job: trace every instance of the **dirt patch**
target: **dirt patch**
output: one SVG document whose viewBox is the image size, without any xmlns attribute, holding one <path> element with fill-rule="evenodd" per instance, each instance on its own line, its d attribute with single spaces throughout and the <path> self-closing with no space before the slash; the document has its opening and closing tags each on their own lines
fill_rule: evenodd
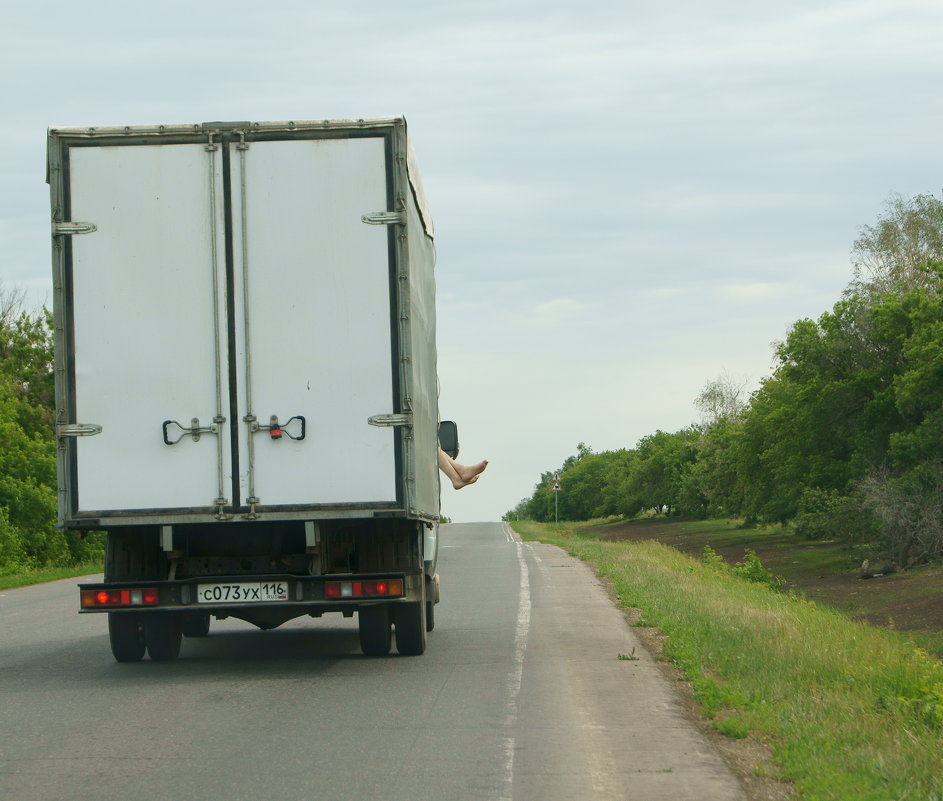
<svg viewBox="0 0 943 801">
<path fill-rule="evenodd" d="M 840 549 L 833 543 L 817 543 L 801 539 L 792 534 L 767 533 L 758 528 L 746 543 L 742 532 L 735 537 L 703 532 L 698 521 L 657 518 L 608 525 L 598 537 L 602 540 L 657 541 L 697 558 L 701 557 L 705 545 L 709 545 L 730 564 L 743 560 L 745 548 L 751 548 L 769 570 L 780 576 L 810 599 L 843 611 L 855 619 L 900 631 L 943 632 L 943 568 L 938 566 L 862 579 L 861 572 L 847 555 L 839 557 Z M 823 556 L 824 567 L 816 560 Z"/>
</svg>

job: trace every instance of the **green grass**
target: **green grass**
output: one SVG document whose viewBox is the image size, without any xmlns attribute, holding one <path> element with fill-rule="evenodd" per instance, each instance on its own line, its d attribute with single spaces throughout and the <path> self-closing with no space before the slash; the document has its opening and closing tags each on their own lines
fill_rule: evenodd
<svg viewBox="0 0 943 801">
<path fill-rule="evenodd" d="M 67 567 L 51 568 L 0 575 L 0 590 L 8 589 L 63 579 L 98 573 L 102 572 L 102 565 L 98 563 Z"/>
<path fill-rule="evenodd" d="M 712 520 L 696 521 L 662 518 L 643 521 L 606 520 L 561 524 L 561 528 L 589 536 L 607 538 L 631 531 L 633 536 L 649 536 L 648 526 L 656 526 L 658 539 L 690 555 L 699 557 L 706 544 L 719 551 L 726 551 L 727 562 L 739 561 L 747 549 L 757 549 L 766 567 L 813 600 L 852 616 L 867 617 L 874 623 L 908 631 L 913 642 L 943 660 L 943 631 L 927 630 L 927 621 L 915 620 L 905 607 L 907 601 L 921 601 L 943 605 L 943 565 L 926 565 L 861 584 L 856 579 L 857 569 L 867 554 L 860 549 L 835 541 L 810 541 L 796 536 L 790 527 L 772 526 L 743 529 L 738 520 Z M 845 581 L 840 587 L 827 579 L 844 577 Z"/>
<path fill-rule="evenodd" d="M 909 639 L 918 647 L 932 654 L 938 659 L 943 660 L 943 632 L 908 632 Z"/>
<path fill-rule="evenodd" d="M 839 612 L 738 576 L 656 542 L 604 542 L 568 527 L 516 522 L 512 525 L 525 537 L 557 544 L 595 567 L 624 606 L 640 608 L 644 621 L 667 635 L 664 652 L 694 686 L 695 698 L 720 731 L 736 738 L 750 733 L 769 742 L 784 777 L 794 783 L 799 796 L 807 801 L 887 801 L 891 799 L 943 800 L 943 664 L 916 647 L 903 635 L 855 622 Z"/>
<path fill-rule="evenodd" d="M 675 531 L 683 550 L 700 553 L 704 545 L 709 544 L 716 549 L 729 549 L 741 551 L 756 547 L 761 541 L 764 551 L 771 552 L 766 560 L 781 575 L 789 581 L 791 576 L 817 571 L 828 572 L 842 572 L 860 565 L 865 556 L 841 543 L 803 540 L 797 537 L 790 527 L 778 526 L 743 528 L 738 520 L 699 520 L 671 523 L 666 521 L 665 527 Z M 574 524 L 580 532 L 604 535 L 612 523 L 594 522 L 586 526 L 580 523 Z"/>
</svg>

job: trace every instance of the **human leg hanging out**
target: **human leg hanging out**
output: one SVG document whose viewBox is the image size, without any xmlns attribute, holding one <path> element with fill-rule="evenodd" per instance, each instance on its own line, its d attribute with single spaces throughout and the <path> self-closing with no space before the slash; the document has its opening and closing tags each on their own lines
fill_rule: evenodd
<svg viewBox="0 0 943 801">
<path fill-rule="evenodd" d="M 450 480 L 454 489 L 460 489 L 476 482 L 489 463 L 486 459 L 472 466 L 466 466 L 456 462 L 439 447 L 438 454 L 438 464 L 440 469 Z"/>
</svg>

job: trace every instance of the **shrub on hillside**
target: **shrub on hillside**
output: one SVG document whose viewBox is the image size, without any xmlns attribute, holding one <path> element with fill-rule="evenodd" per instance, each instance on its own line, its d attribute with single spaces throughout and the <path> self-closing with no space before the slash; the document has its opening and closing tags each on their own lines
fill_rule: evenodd
<svg viewBox="0 0 943 801">
<path fill-rule="evenodd" d="M 732 575 L 754 583 L 764 584 L 774 589 L 782 589 L 785 584 L 784 580 L 767 569 L 755 552 L 751 548 L 746 550 L 743 559 L 732 566 L 728 565 L 722 556 L 715 551 L 710 545 L 704 545 L 701 561 L 707 566 L 715 571 Z"/>
<path fill-rule="evenodd" d="M 819 540 L 837 539 L 847 542 L 873 542 L 880 537 L 880 522 L 858 496 L 844 495 L 833 489 L 809 488 L 802 493 L 794 523 L 796 533 L 806 539 Z"/>
<path fill-rule="evenodd" d="M 10 522 L 6 509 L 0 506 L 0 574 L 12 573 L 23 569 L 26 565 L 28 560 L 22 544 L 22 539 L 19 531 Z"/>
<path fill-rule="evenodd" d="M 868 506 L 881 523 L 883 540 L 887 553 L 897 566 L 906 568 L 929 561 L 943 559 L 943 462 L 936 461 L 901 476 L 895 476 L 886 471 L 875 471 L 860 482 L 860 491 Z"/>
</svg>

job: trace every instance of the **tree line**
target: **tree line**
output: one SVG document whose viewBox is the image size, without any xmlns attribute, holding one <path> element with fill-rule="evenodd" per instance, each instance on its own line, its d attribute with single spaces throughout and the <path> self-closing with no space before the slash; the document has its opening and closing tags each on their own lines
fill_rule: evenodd
<svg viewBox="0 0 943 801">
<path fill-rule="evenodd" d="M 103 554 L 102 534 L 90 534 L 83 539 L 55 528 L 57 503 L 54 377 L 51 314 L 45 309 L 34 312 L 25 309 L 23 291 L 6 290 L 0 285 L 0 574 L 47 567 L 83 564 L 100 559 Z"/>
<path fill-rule="evenodd" d="M 615 515 L 631 518 L 646 513 L 742 518 L 746 524 L 793 523 L 798 534 L 876 547 L 901 567 L 943 558 L 943 202 L 930 196 L 892 197 L 875 225 L 863 227 L 853 247 L 854 277 L 832 309 L 818 318 L 797 320 L 776 348 L 774 370 L 748 398 L 742 385 L 726 375 L 708 382 L 695 402 L 702 420 L 676 432 L 655 431 L 630 448 L 595 453 L 582 442 L 559 469 L 563 489 L 557 498 L 560 519 L 579 520 Z M 547 521 L 555 517 L 551 470 L 543 474 L 533 493 L 505 515 Z"/>
</svg>

